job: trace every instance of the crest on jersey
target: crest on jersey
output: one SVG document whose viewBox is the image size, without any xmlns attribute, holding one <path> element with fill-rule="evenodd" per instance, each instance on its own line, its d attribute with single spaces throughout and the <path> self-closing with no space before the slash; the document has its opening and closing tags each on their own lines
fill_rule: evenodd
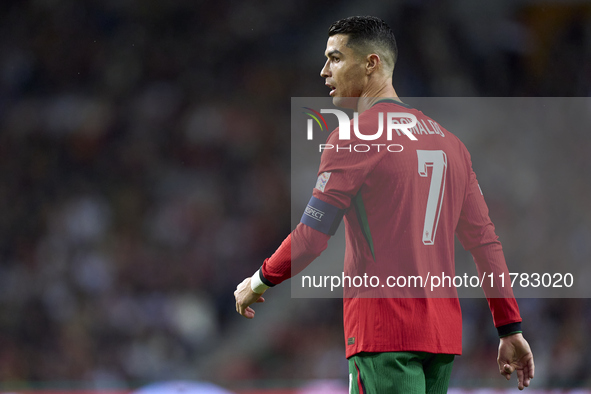
<svg viewBox="0 0 591 394">
<path fill-rule="evenodd" d="M 318 178 L 316 183 L 315 188 L 321 191 L 322 192 L 324 192 L 325 188 L 326 185 L 330 177 L 331 173 L 332 172 L 323 172 Z"/>
</svg>

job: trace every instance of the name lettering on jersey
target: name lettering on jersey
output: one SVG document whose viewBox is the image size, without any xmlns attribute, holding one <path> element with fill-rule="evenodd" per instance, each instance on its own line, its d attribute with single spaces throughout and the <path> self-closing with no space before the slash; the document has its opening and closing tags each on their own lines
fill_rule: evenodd
<svg viewBox="0 0 591 394">
<path fill-rule="evenodd" d="M 417 124 L 413 127 L 409 128 L 411 133 L 417 135 L 438 135 L 445 138 L 445 135 L 439 124 L 429 119 L 428 118 L 427 122 L 423 119 L 417 121 Z M 399 122 L 408 122 L 403 117 Z M 392 122 L 398 122 L 398 119 L 393 119 Z M 400 136 L 401 135 L 397 130 L 397 134 Z"/>
</svg>

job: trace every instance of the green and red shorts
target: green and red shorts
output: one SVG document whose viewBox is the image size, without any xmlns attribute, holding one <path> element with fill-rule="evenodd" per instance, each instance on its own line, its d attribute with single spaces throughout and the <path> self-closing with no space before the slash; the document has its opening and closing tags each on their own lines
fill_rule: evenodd
<svg viewBox="0 0 591 394">
<path fill-rule="evenodd" d="M 349 380 L 350 394 L 380 394 L 384 393 L 393 394 L 399 393 L 404 394 L 443 394 L 447 392 L 455 355 L 445 354 L 437 354 L 422 352 L 384 352 L 382 353 L 359 353 L 349 358 Z"/>
</svg>

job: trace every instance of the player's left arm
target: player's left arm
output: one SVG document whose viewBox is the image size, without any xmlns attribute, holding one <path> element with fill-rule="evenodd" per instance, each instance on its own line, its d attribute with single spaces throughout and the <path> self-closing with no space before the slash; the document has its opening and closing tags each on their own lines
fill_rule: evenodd
<svg viewBox="0 0 591 394">
<path fill-rule="evenodd" d="M 261 295 L 266 291 L 266 287 L 255 291 L 257 285 L 254 284 L 251 277 L 248 277 L 240 283 L 234 293 L 236 301 L 236 311 L 243 316 L 250 319 L 254 318 L 256 312 L 249 306 L 255 303 L 260 303 L 266 301 Z"/>
<path fill-rule="evenodd" d="M 326 249 L 328 240 L 332 234 L 328 233 L 323 233 L 303 223 L 299 223 L 292 233 L 285 239 L 273 255 L 264 261 L 260 269 L 255 272 L 253 276 L 245 279 L 238 285 L 234 293 L 236 301 L 236 311 L 243 316 L 250 319 L 254 318 L 255 312 L 250 306 L 257 302 L 264 302 L 262 295 L 266 290 L 297 274 L 307 266 Z"/>
<path fill-rule="evenodd" d="M 236 299 L 236 309 L 243 317 L 254 318 L 254 310 L 249 306 L 256 302 L 265 302 L 261 296 L 266 290 L 298 274 L 326 249 L 330 237 L 335 234 L 344 214 L 345 210 L 325 202 L 313 196 L 310 200 L 299 224 L 285 240 L 272 256 L 264 261 L 260 269 L 256 271 L 252 277 L 246 279 L 238 285 L 234 294 Z"/>
<path fill-rule="evenodd" d="M 375 153 L 367 153 L 359 152 L 355 154 L 343 153 L 348 144 L 354 144 L 356 140 L 339 141 L 337 128 L 329 137 L 327 143 L 343 145 L 343 151 L 328 150 L 323 152 L 318 173 L 318 180 L 312 196 L 306 207 L 300 223 L 271 257 L 265 260 L 261 268 L 251 277 L 239 284 L 235 292 L 237 312 L 248 318 L 254 317 L 254 310 L 249 306 L 261 299 L 260 295 L 268 289 L 299 273 L 326 249 L 328 241 L 336 231 L 346 210 L 350 207 L 352 198 L 356 195 L 367 176 L 384 156 L 385 149 Z"/>
</svg>

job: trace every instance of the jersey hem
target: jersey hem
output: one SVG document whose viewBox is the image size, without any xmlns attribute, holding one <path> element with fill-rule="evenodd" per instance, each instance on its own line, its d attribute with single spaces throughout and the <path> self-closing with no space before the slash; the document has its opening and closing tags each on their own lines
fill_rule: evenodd
<svg viewBox="0 0 591 394">
<path fill-rule="evenodd" d="M 458 356 L 462 354 L 462 349 L 455 346 L 448 346 L 426 347 L 419 346 L 415 347 L 406 347 L 378 346 L 369 346 L 371 347 L 366 347 L 347 350 L 346 353 L 346 358 L 348 359 L 353 356 L 360 353 L 367 352 L 373 353 L 396 352 L 424 352 L 434 354 L 453 354 Z"/>
</svg>

